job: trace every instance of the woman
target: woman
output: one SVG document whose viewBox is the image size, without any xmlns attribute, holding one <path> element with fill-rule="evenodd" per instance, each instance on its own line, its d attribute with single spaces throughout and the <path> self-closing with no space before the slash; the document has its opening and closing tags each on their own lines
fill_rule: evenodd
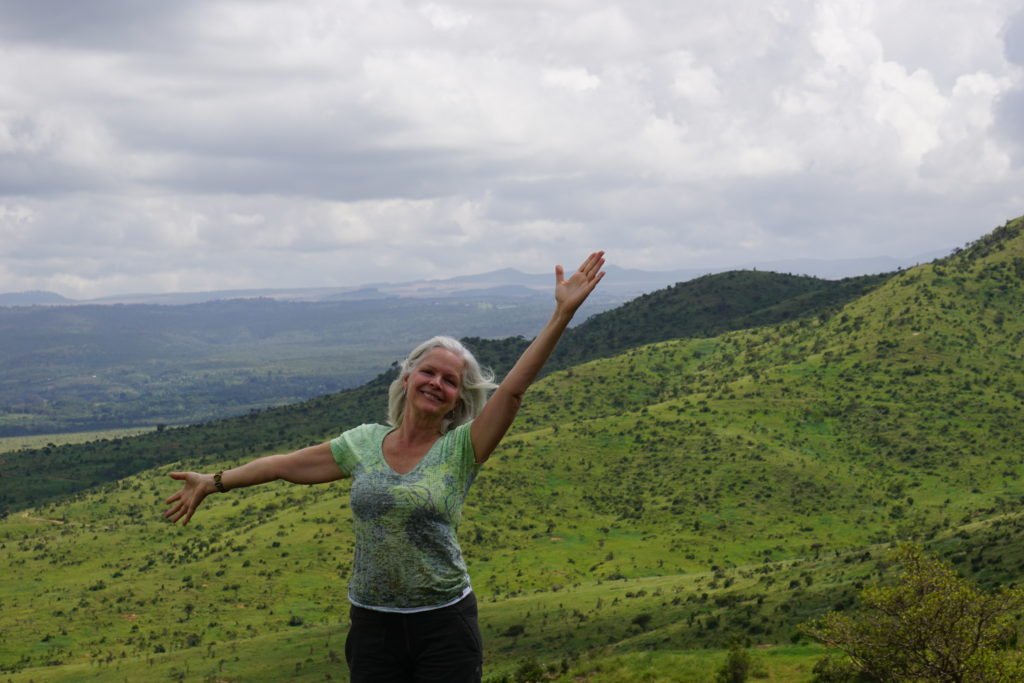
<svg viewBox="0 0 1024 683">
<path fill-rule="evenodd" d="M 603 277 L 603 252 L 593 252 L 568 279 L 556 265 L 555 312 L 488 400 L 485 393 L 493 386 L 470 353 L 457 340 L 439 336 L 417 347 L 405 361 L 389 392 L 389 426 L 361 425 L 329 442 L 287 454 L 266 456 L 215 475 L 176 472 L 169 475 L 183 482 L 182 489 L 168 498 L 165 517 L 187 524 L 206 495 L 281 479 L 300 484 L 324 483 L 347 477 L 353 478 L 351 497 L 356 544 L 355 558 L 349 588 L 351 628 L 345 645 L 353 683 L 365 681 L 481 681 L 482 649 L 475 601 L 455 533 L 468 488 L 513 421 L 526 393 L 575 313 Z"/>
</svg>

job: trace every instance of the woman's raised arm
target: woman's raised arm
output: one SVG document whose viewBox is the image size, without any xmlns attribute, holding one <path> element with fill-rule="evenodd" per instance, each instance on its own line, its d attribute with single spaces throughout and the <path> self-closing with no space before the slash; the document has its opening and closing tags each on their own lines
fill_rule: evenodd
<svg viewBox="0 0 1024 683">
<path fill-rule="evenodd" d="M 260 484 L 280 479 L 299 484 L 315 484 L 328 482 L 343 478 L 343 473 L 333 458 L 329 442 L 287 453 L 259 458 L 243 465 L 220 473 L 220 483 L 224 491 Z M 208 494 L 217 492 L 216 475 L 191 472 L 171 472 L 169 477 L 183 482 L 182 489 L 166 499 L 165 503 L 172 506 L 163 515 L 174 523 L 181 520 L 183 526 L 187 525 L 195 511 Z"/>
<path fill-rule="evenodd" d="M 591 254 L 571 276 L 567 278 L 561 265 L 555 267 L 555 310 L 548 322 L 524 352 L 495 391 L 471 426 L 471 437 L 477 462 L 483 463 L 498 445 L 512 423 L 522 403 L 525 393 L 548 359 L 577 310 L 603 278 L 604 252 L 600 251 Z"/>
</svg>

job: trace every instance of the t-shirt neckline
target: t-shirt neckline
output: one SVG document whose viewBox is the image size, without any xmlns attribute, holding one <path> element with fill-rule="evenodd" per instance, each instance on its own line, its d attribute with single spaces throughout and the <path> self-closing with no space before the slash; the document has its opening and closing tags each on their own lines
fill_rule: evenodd
<svg viewBox="0 0 1024 683">
<path fill-rule="evenodd" d="M 445 434 L 440 435 L 431 445 L 427 451 L 420 459 L 412 469 L 404 473 L 398 472 L 385 458 L 383 452 L 383 442 L 388 435 L 397 430 L 397 427 L 392 427 L 385 431 L 380 438 L 377 448 L 377 454 L 380 460 L 383 464 L 393 475 L 403 477 L 413 474 L 433 453 L 445 436 Z"/>
</svg>

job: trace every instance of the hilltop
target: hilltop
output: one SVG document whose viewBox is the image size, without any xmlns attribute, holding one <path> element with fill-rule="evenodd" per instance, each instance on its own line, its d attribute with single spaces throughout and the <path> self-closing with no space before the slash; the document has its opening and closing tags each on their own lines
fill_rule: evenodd
<svg viewBox="0 0 1024 683">
<path fill-rule="evenodd" d="M 893 275 L 887 273 L 832 280 L 752 270 L 744 270 L 704 276 L 638 297 L 627 304 L 589 319 L 584 323 L 567 331 L 544 371 L 566 368 L 650 343 L 674 339 L 710 337 L 724 332 L 768 325 L 826 314 L 872 290 Z M 498 369 L 509 368 L 528 343 L 525 339 L 488 340 L 473 338 L 466 340 L 479 356 Z"/>
<path fill-rule="evenodd" d="M 1024 426 L 1018 418 L 1024 403 L 1020 350 L 1024 339 L 1024 220 L 1015 220 L 946 259 L 901 272 L 835 311 L 709 337 L 660 341 L 553 372 L 536 385 L 510 435 L 475 483 L 460 530 L 481 604 L 489 673 L 511 672 L 523 659 L 556 665 L 562 680 L 635 680 L 612 672 L 614 662 L 686 661 L 702 648 L 764 644 L 757 661 L 773 668 L 772 653 L 807 652 L 802 680 L 808 680 L 815 651 L 787 649 L 801 639 L 795 625 L 827 609 L 848 607 L 859 588 L 887 574 L 887 544 L 908 537 L 926 542 L 984 585 L 1020 581 L 1024 570 Z M 0 526 L 5 582 L 0 601 L 0 660 L 16 680 L 49 680 L 68 675 L 215 677 L 227 680 L 320 680 L 341 675 L 340 652 L 345 626 L 343 584 L 352 557 L 345 483 L 309 488 L 275 484 L 214 497 L 187 530 L 159 523 L 153 512 L 172 488 L 164 476 L 171 467 L 224 466 L 263 450 L 256 438 L 251 453 L 218 455 L 212 448 L 183 450 L 183 462 L 158 467 L 90 492 L 10 516 Z"/>
</svg>

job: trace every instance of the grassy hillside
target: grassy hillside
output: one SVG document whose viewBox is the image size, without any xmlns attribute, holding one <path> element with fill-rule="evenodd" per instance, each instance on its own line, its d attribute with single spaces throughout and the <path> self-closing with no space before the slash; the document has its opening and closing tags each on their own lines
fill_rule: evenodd
<svg viewBox="0 0 1024 683">
<path fill-rule="evenodd" d="M 207 456 L 210 461 L 249 455 L 258 452 L 281 452 L 325 440 L 351 425 L 382 420 L 386 399 L 386 386 L 393 376 L 389 370 L 361 387 L 301 403 L 188 427 L 171 429 L 135 439 L 101 439 L 78 446 L 48 447 L 0 456 L 0 513 L 68 494 L 181 458 L 182 454 Z M 882 280 L 884 275 L 835 281 L 751 271 L 710 276 L 656 293 L 594 317 L 568 332 L 548 370 L 614 353 L 632 347 L 637 338 L 647 342 L 693 335 L 700 330 L 738 329 L 749 325 L 752 319 L 776 318 L 793 319 L 820 314 L 838 302 L 848 301 Z M 491 341 L 475 337 L 466 340 L 484 362 L 499 371 L 508 369 L 528 342 L 520 336 Z M 650 316 L 651 306 L 663 308 L 663 315 Z M 629 329 L 631 334 L 615 336 L 610 330 Z M 40 459 L 48 464 L 45 472 L 38 471 Z M 397 357 L 414 344 L 410 340 Z"/>
<path fill-rule="evenodd" d="M 700 339 L 663 341 L 551 374 L 532 390 L 521 419 L 474 486 L 460 532 L 480 597 L 489 676 L 510 675 L 533 660 L 558 672 L 559 681 L 706 680 L 730 642 L 765 646 L 754 658 L 768 680 L 807 681 L 819 650 L 803 642 L 795 626 L 827 609 L 850 606 L 859 587 L 887 576 L 887 545 L 896 539 L 921 538 L 985 585 L 1019 581 L 1024 570 L 1024 439 L 1021 349 L 1024 338 L 1024 221 L 1017 219 L 949 259 L 899 274 L 835 314 Z M 352 555 L 345 482 L 309 488 L 275 484 L 214 497 L 186 530 L 161 523 L 155 516 L 173 487 L 163 466 L 61 501 L 10 515 L 0 525 L 4 582 L 0 600 L 0 665 L 11 680 L 134 679 L 142 675 L 197 680 L 344 680 L 345 581 Z M 197 453 L 178 466 L 231 464 L 239 458 Z"/>
</svg>

